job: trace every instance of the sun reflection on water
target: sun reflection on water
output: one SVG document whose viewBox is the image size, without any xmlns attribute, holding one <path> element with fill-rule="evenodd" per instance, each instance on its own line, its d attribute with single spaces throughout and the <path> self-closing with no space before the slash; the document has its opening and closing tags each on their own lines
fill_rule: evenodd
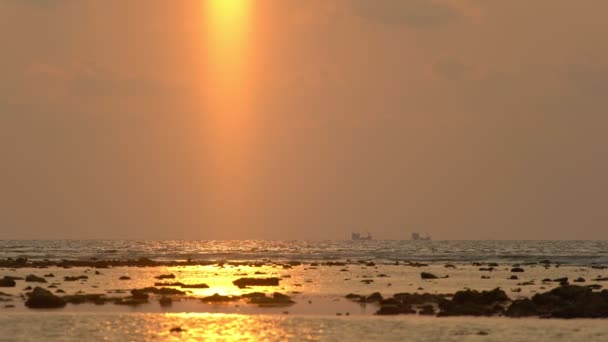
<svg viewBox="0 0 608 342">
<path fill-rule="evenodd" d="M 165 314 L 165 325 L 168 322 L 180 327 L 183 331 L 178 335 L 169 331 L 163 331 L 158 337 L 165 338 L 174 338 L 179 340 L 194 341 L 220 340 L 223 341 L 243 341 L 289 339 L 294 337 L 285 330 L 282 326 L 282 318 L 266 319 L 256 316 L 225 314 L 193 313 L 178 313 L 174 314 Z M 193 324 L 193 322 L 200 322 L 205 324 Z"/>
</svg>

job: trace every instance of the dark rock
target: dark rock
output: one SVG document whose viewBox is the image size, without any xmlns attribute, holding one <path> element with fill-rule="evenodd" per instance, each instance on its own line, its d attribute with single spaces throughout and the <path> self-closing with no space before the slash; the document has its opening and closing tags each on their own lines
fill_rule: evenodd
<svg viewBox="0 0 608 342">
<path fill-rule="evenodd" d="M 487 266 L 492 267 L 497 267 L 499 266 L 498 263 L 488 263 Z"/>
<path fill-rule="evenodd" d="M 364 297 L 359 300 L 359 302 L 365 303 L 369 303 L 378 302 L 382 301 L 383 299 L 382 295 L 378 292 L 375 292 L 368 296 Z"/>
<path fill-rule="evenodd" d="M 139 298 L 124 298 L 114 302 L 114 304 L 118 305 L 129 306 L 137 306 L 147 304 L 149 303 L 147 299 Z"/>
<path fill-rule="evenodd" d="M 503 291 L 498 288 L 490 291 L 481 291 L 471 290 L 459 291 L 455 293 L 451 301 L 444 301 L 439 304 L 441 310 L 438 316 L 492 316 L 500 314 L 504 311 L 502 305 L 504 303 L 509 301 L 509 299 L 504 291 Z"/>
<path fill-rule="evenodd" d="M 130 280 L 132 279 L 128 276 L 122 276 L 118 279 L 121 280 Z"/>
<path fill-rule="evenodd" d="M 432 303 L 438 304 L 448 300 L 445 298 L 451 296 L 446 294 L 432 294 L 426 293 L 422 294 L 414 293 L 398 293 L 393 296 L 394 298 L 402 303 L 413 305 L 420 305 Z"/>
<path fill-rule="evenodd" d="M 180 327 L 175 327 L 169 330 L 171 331 L 169 332 L 174 333 L 178 333 L 185 332 L 188 330 L 185 330 Z"/>
<path fill-rule="evenodd" d="M 526 272 L 525 271 L 523 268 L 519 267 L 513 267 L 511 270 L 511 272 L 516 273 Z"/>
<path fill-rule="evenodd" d="M 214 295 L 202 298 L 201 301 L 206 302 L 216 303 L 225 302 L 230 302 L 239 300 L 239 297 L 227 296 L 220 295 L 216 293 Z"/>
<path fill-rule="evenodd" d="M 410 307 L 406 305 L 384 305 L 380 307 L 380 308 L 376 313 L 376 315 L 389 315 L 410 314 L 415 314 L 416 312 Z"/>
<path fill-rule="evenodd" d="M 72 282 L 82 280 L 87 280 L 88 278 L 88 276 L 84 275 L 80 276 L 68 276 L 64 277 L 64 281 L 68 282 Z"/>
<path fill-rule="evenodd" d="M 155 278 L 160 280 L 169 279 L 174 279 L 177 277 L 173 274 L 168 274 L 166 275 L 160 275 L 155 277 Z"/>
<path fill-rule="evenodd" d="M 511 280 L 517 280 L 519 279 L 517 275 L 513 275 L 507 279 Z"/>
<path fill-rule="evenodd" d="M 243 288 L 249 286 L 278 286 L 279 284 L 280 279 L 275 277 L 271 278 L 240 278 L 234 281 L 232 283 L 240 288 Z"/>
<path fill-rule="evenodd" d="M 407 262 L 403 265 L 413 267 L 426 267 L 429 265 L 427 264 L 416 262 Z"/>
<path fill-rule="evenodd" d="M 59 297 L 54 295 L 49 291 L 40 287 L 36 287 L 31 293 L 28 293 L 28 300 L 24 303 L 28 308 L 39 309 L 45 309 L 62 308 L 66 306 L 66 301 Z"/>
<path fill-rule="evenodd" d="M 137 289 L 131 290 L 131 294 L 134 296 L 141 294 L 150 294 L 150 293 L 158 295 L 182 295 L 186 294 L 186 292 L 175 289 L 170 288 L 166 288 L 146 287 L 148 288 Z"/>
<path fill-rule="evenodd" d="M 159 300 L 159 302 L 160 306 L 164 307 L 171 306 L 172 304 L 172 299 L 170 297 L 162 296 Z"/>
<path fill-rule="evenodd" d="M 369 284 L 375 281 L 372 279 L 362 279 L 364 280 L 359 281 L 363 283 Z"/>
<path fill-rule="evenodd" d="M 608 291 L 597 292 L 593 292 L 591 288 L 585 286 L 569 285 L 565 285 L 556 288 L 548 292 L 534 295 L 531 299 L 522 299 L 514 301 L 508 309 L 506 315 L 510 317 L 521 317 L 538 316 L 548 318 L 604 318 L 608 317 Z"/>
<path fill-rule="evenodd" d="M 0 287 L 15 287 L 16 285 L 16 284 L 15 280 L 8 277 L 3 277 L 5 278 L 0 279 Z"/>
<path fill-rule="evenodd" d="M 599 277 L 595 279 L 592 280 L 595 281 L 601 282 L 605 281 L 608 281 L 608 277 Z"/>
<path fill-rule="evenodd" d="M 420 307 L 419 315 L 435 315 L 436 313 L 435 309 L 433 305 L 424 305 Z"/>
<path fill-rule="evenodd" d="M 582 282 L 585 282 L 586 280 L 584 278 L 580 277 L 572 281 L 575 282 L 580 282 L 578 283 Z"/>
<path fill-rule="evenodd" d="M 361 301 L 362 298 L 365 298 L 365 296 L 350 293 L 352 294 L 346 294 L 345 298 L 355 301 Z"/>
<path fill-rule="evenodd" d="M 450 268 L 455 269 L 456 267 L 455 265 L 451 264 L 445 264 L 444 267 L 446 268 Z"/>
<path fill-rule="evenodd" d="M 491 277 L 490 276 L 486 276 L 482 275 L 481 278 L 482 279 L 491 279 Z"/>
<path fill-rule="evenodd" d="M 495 270 L 495 268 L 494 267 L 482 268 L 484 267 L 480 268 L 479 267 L 479 271 L 487 271 L 491 272 Z"/>
<path fill-rule="evenodd" d="M 206 284 L 202 283 L 200 284 L 185 284 L 181 286 L 181 288 L 190 289 L 201 289 L 208 288 L 210 287 Z"/>
<path fill-rule="evenodd" d="M 51 277 L 55 277 L 54 274 L 51 273 L 49 274 L 44 275 L 44 277 L 48 278 Z"/>
<path fill-rule="evenodd" d="M 276 292 L 271 296 L 273 297 L 261 296 L 250 297 L 250 303 L 259 305 L 263 306 L 290 305 L 295 303 L 289 296 Z"/>
<path fill-rule="evenodd" d="M 241 295 L 241 298 L 249 299 L 259 297 L 265 297 L 266 295 L 265 293 L 259 292 L 254 292 L 250 293 Z"/>
<path fill-rule="evenodd" d="M 75 295 L 64 296 L 63 299 L 68 303 L 77 305 L 79 304 L 92 303 L 98 305 L 102 305 L 111 299 L 106 298 L 103 294 L 79 294 Z"/>
<path fill-rule="evenodd" d="M 420 277 L 421 275 L 421 279 L 438 279 L 439 277 L 431 273 L 425 272 L 421 272 Z"/>
<path fill-rule="evenodd" d="M 155 285 L 153 286 L 170 287 L 181 287 L 185 285 L 181 282 L 157 282 L 153 284 Z"/>
<path fill-rule="evenodd" d="M 146 302 L 149 298 L 149 293 L 144 290 L 133 290 L 131 291 L 132 297 L 133 299 L 140 300 L 146 300 Z"/>
<path fill-rule="evenodd" d="M 35 276 L 37 275 L 30 274 L 25 277 L 25 281 L 28 282 L 34 282 L 43 283 L 47 283 L 46 279 L 45 279 L 41 277 Z"/>
</svg>

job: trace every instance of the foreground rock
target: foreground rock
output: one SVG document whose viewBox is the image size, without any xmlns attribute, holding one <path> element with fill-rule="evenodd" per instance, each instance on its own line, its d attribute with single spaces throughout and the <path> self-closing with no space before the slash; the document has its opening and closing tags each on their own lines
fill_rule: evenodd
<svg viewBox="0 0 608 342">
<path fill-rule="evenodd" d="M 234 281 L 232 283 L 240 288 L 243 288 L 249 286 L 278 286 L 279 284 L 280 279 L 275 277 L 271 278 L 240 278 Z"/>
<path fill-rule="evenodd" d="M 202 289 L 209 288 L 209 286 L 208 285 L 203 283 L 199 284 L 186 284 L 179 282 L 168 282 L 164 283 L 158 282 L 153 285 L 155 286 L 160 286 L 175 287 L 179 287 L 187 289 Z"/>
<path fill-rule="evenodd" d="M 214 295 L 202 298 L 201 300 L 202 302 L 211 303 L 220 303 L 238 301 L 240 298 L 237 296 L 228 296 L 220 295 L 216 293 Z"/>
<path fill-rule="evenodd" d="M 27 275 L 25 279 L 26 282 L 34 282 L 43 283 L 47 283 L 46 279 L 45 279 L 41 277 L 35 276 L 37 275 L 29 274 L 31 275 Z"/>
<path fill-rule="evenodd" d="M 490 291 L 480 291 L 473 290 L 459 291 L 455 293 L 451 301 L 444 301 L 439 304 L 440 311 L 439 316 L 492 316 L 501 314 L 505 311 L 503 305 L 509 302 L 509 299 L 504 291 L 497 288 Z"/>
<path fill-rule="evenodd" d="M 16 285 L 16 284 L 15 280 L 9 277 L 5 277 L 1 279 L 0 280 L 0 287 L 15 287 Z"/>
<path fill-rule="evenodd" d="M 420 277 L 421 275 L 421 279 L 438 279 L 439 277 L 431 273 L 425 272 L 421 272 Z"/>
<path fill-rule="evenodd" d="M 547 318 L 604 318 L 608 317 L 608 291 L 594 292 L 591 288 L 584 286 L 566 285 L 554 289 L 548 292 L 534 295 L 532 298 L 521 299 L 513 302 L 506 312 L 506 315 L 510 317 L 522 317 L 537 316 Z"/>
<path fill-rule="evenodd" d="M 66 301 L 59 297 L 54 295 L 49 291 L 40 287 L 36 287 L 31 293 L 27 293 L 29 297 L 25 304 L 28 308 L 39 309 L 45 309 L 62 308 L 66 306 Z"/>
<path fill-rule="evenodd" d="M 160 275 L 155 277 L 155 278 L 160 280 L 169 279 L 174 279 L 177 277 L 173 274 L 167 274 L 165 275 Z"/>
<path fill-rule="evenodd" d="M 175 289 L 169 288 L 165 288 L 147 287 L 147 288 L 131 290 L 131 295 L 135 297 L 139 296 L 140 297 L 144 297 L 144 295 L 150 294 L 163 295 L 161 296 L 172 295 L 182 295 L 186 294 L 186 292 Z"/>
<path fill-rule="evenodd" d="M 109 302 L 115 302 L 119 300 L 118 298 L 108 298 L 103 294 L 77 294 L 73 295 L 63 296 L 63 300 L 71 304 L 78 305 L 82 304 L 89 303 L 97 305 L 103 305 Z"/>
<path fill-rule="evenodd" d="M 436 294 L 430 294 L 426 293 L 422 294 L 414 293 L 401 293 L 395 294 L 392 298 L 384 299 L 382 297 L 379 293 L 375 293 L 368 296 L 364 296 L 353 294 L 346 295 L 346 298 L 362 303 L 370 303 L 377 302 L 380 304 L 380 308 L 375 314 L 380 315 L 416 314 L 416 308 L 421 313 L 419 314 L 430 315 L 435 313 L 435 306 L 448 300 L 445 298 L 452 295 Z"/>
<path fill-rule="evenodd" d="M 291 305 L 295 303 L 289 296 L 276 292 L 271 296 L 269 297 L 265 295 L 259 296 L 254 296 L 250 298 L 250 304 L 256 304 L 260 306 L 282 306 Z"/>
</svg>

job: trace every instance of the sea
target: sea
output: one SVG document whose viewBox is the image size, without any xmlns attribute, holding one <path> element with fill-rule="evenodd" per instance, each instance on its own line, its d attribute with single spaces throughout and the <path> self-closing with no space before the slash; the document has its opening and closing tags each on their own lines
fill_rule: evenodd
<svg viewBox="0 0 608 342">
<path fill-rule="evenodd" d="M 374 305 L 361 305 L 345 299 L 345 294 L 379 292 L 385 297 L 404 292 L 452 293 L 465 288 L 485 290 L 501 287 L 513 298 L 530 296 L 549 290 L 540 278 L 583 277 L 589 282 L 608 275 L 608 241 L 373 241 L 177 240 L 0 240 L 0 259 L 26 258 L 30 261 L 93 260 L 135 260 L 143 258 L 164 262 L 179 261 L 203 261 L 192 266 L 160 267 L 114 267 L 97 270 L 84 267 L 0 268 L 0 276 L 52 275 L 47 284 L 34 284 L 19 280 L 16 287 L 0 289 L 0 341 L 442 341 L 608 341 L 608 319 L 558 319 L 487 317 L 465 317 L 443 318 L 414 315 L 378 316 Z M 208 289 L 194 290 L 189 300 L 176 300 L 171 308 L 161 307 L 155 299 L 140 307 L 126 307 L 115 305 L 72 305 L 56 310 L 33 310 L 24 306 L 28 286 L 41 286 L 70 295 L 81 293 L 105 293 L 111 296 L 152 285 L 160 274 L 175 274 L 177 282 L 210 284 Z M 239 294 L 241 290 L 231 282 L 244 274 L 251 276 L 275 276 L 281 278 L 281 287 L 263 290 L 269 293 L 280 291 L 293 297 L 297 304 L 284 308 L 259 308 L 240 302 L 229 304 L 202 304 L 199 298 L 219 292 L 226 295 Z M 516 281 L 510 280 L 511 266 L 519 263 L 527 272 L 518 274 L 521 281 L 536 280 L 534 285 L 517 288 Z M 490 279 L 482 277 L 477 262 L 499 264 Z M 420 279 L 420 271 L 431 272 L 446 278 L 430 281 Z M 64 277 L 88 275 L 88 280 L 77 282 L 62 281 Z M 258 261 L 265 265 L 261 267 L 246 263 L 224 264 L 223 261 Z M 284 267 L 287 261 L 301 261 L 293 267 Z M 344 261 L 338 267 L 330 266 L 330 261 Z M 424 267 L 411 267 L 412 263 L 418 263 Z M 129 276 L 129 280 L 120 280 L 122 276 Z"/>
<path fill-rule="evenodd" d="M 89 260 L 95 258 L 101 260 L 120 260 L 146 258 L 158 261 L 203 260 L 207 261 L 276 260 L 319 261 L 330 260 L 362 260 L 436 262 L 496 262 L 529 263 L 549 260 L 554 263 L 577 265 L 608 265 L 608 241 L 432 241 L 386 240 L 359 241 L 341 240 L 329 241 L 271 240 L 0 240 L 0 259 L 13 258 L 26 258 L 30 260 Z"/>
</svg>

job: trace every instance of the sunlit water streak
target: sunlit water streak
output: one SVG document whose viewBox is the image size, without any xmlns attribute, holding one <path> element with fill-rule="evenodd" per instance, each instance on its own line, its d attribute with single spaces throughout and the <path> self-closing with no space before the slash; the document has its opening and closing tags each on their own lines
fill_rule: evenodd
<svg viewBox="0 0 608 342">
<path fill-rule="evenodd" d="M 490 261 L 537 262 L 544 259 L 569 264 L 608 264 L 608 241 L 437 241 L 425 242 L 403 241 L 278 241 L 256 240 L 224 240 L 220 241 L 188 240 L 75 240 L 27 241 L 5 240 L 0 242 L 0 258 L 11 258 L 24 257 L 33 259 L 73 259 L 84 260 L 92 258 L 107 259 L 133 259 L 144 257 L 162 261 L 185 260 L 189 258 L 196 260 L 296 260 L 305 261 L 309 260 L 362 259 L 392 260 L 445 261 Z"/>
<path fill-rule="evenodd" d="M 371 341 L 540 341 L 605 341 L 608 337 L 608 332 L 603 321 L 585 320 L 519 320 L 478 318 L 474 320 L 463 318 L 446 319 L 404 318 L 368 318 L 364 319 L 327 317 L 251 316 L 216 314 L 37 314 L 8 314 L 0 316 L 0 340 L 37 341 L 51 340 L 56 341 L 98 341 L 102 340 L 119 341 L 217 341 Z M 170 329 L 180 327 L 186 331 L 179 333 L 171 333 Z M 33 325 L 40 329 L 30 329 Z"/>
</svg>

